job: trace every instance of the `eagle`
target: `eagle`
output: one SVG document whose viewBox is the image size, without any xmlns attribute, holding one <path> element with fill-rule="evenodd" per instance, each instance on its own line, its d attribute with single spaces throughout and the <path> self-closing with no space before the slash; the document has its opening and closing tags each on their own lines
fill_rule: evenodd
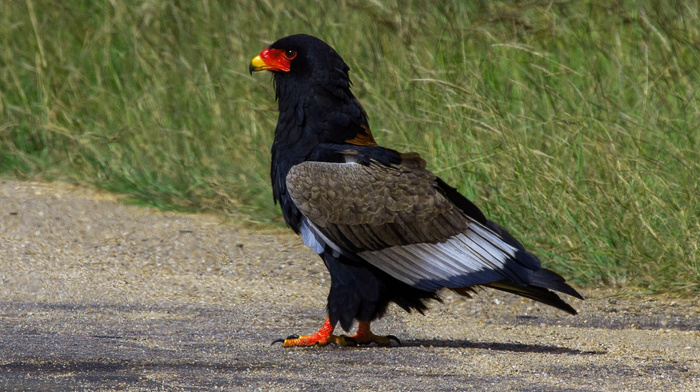
<svg viewBox="0 0 700 392">
<path fill-rule="evenodd" d="M 298 34 L 279 39 L 254 57 L 249 66 L 249 72 L 272 71 L 279 114 L 271 151 L 271 178 L 274 201 L 280 205 L 286 224 L 299 235 L 304 243 L 321 257 L 330 275 L 330 290 L 327 300 L 327 317 L 319 331 L 309 335 L 293 335 L 277 340 L 284 347 L 372 344 L 387 346 L 400 342 L 396 336 L 376 336 L 370 329 L 371 322 L 382 317 L 392 302 L 407 311 L 425 312 L 429 301 L 440 300 L 439 292 L 445 288 L 468 297 L 479 287 L 487 287 L 526 297 L 576 315 L 576 311 L 553 291 L 584 299 L 561 275 L 542 267 L 540 261 L 500 225 L 488 219 L 476 205 L 425 167 L 427 162 L 416 153 L 403 153 L 378 145 L 371 132 L 367 114 L 352 92 L 348 65 L 330 45 L 312 35 Z M 356 320 L 358 324 L 356 333 L 350 336 L 333 334 L 337 324 L 349 332 Z"/>
</svg>

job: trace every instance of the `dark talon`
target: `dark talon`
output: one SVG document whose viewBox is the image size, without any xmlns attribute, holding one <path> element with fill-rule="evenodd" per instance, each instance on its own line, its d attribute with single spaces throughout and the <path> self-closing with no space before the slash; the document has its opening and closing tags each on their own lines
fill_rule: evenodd
<svg viewBox="0 0 700 392">
<path fill-rule="evenodd" d="M 286 338 L 281 338 L 276 340 L 271 343 L 271 345 L 274 345 L 276 343 L 284 343 L 286 340 L 297 339 L 301 336 L 298 335 L 290 335 Z"/>
<path fill-rule="evenodd" d="M 348 343 L 352 343 L 349 345 L 353 346 L 357 346 L 358 344 L 356 339 L 352 337 L 345 335 L 340 336 L 343 337 Z"/>
<path fill-rule="evenodd" d="M 276 340 L 274 340 L 271 344 L 271 346 L 275 344 L 276 343 L 284 343 L 285 339 L 284 338 L 280 338 Z"/>
<path fill-rule="evenodd" d="M 392 335 L 387 335 L 386 337 L 391 340 L 394 340 L 400 347 L 402 344 L 401 342 L 396 336 Z"/>
</svg>

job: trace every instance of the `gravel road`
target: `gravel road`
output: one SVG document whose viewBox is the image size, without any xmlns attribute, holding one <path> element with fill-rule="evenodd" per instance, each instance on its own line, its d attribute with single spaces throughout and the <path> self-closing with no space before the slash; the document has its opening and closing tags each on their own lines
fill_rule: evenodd
<svg viewBox="0 0 700 392">
<path fill-rule="evenodd" d="M 436 302 L 426 316 L 405 313 L 396 308 L 374 326 L 377 333 L 393 333 L 403 341 L 402 347 L 284 349 L 270 342 L 293 333 L 311 333 L 321 325 L 329 280 L 319 258 L 286 230 L 252 228 L 231 217 L 169 213 L 120 203 L 114 195 L 65 184 L 0 181 L 0 390 L 55 391 L 59 390 L 132 391 L 158 390 L 331 391 L 427 391 L 450 390 L 491 391 L 700 391 L 700 300 L 628 296 L 612 290 L 581 290 L 587 301 L 571 300 L 581 315 L 571 316 L 517 297 L 485 291 L 472 300 L 446 293 L 442 304 Z"/>
</svg>

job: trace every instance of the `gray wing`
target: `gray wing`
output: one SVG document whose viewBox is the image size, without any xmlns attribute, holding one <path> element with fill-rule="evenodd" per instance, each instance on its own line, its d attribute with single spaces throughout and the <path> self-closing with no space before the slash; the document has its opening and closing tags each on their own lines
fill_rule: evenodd
<svg viewBox="0 0 700 392">
<path fill-rule="evenodd" d="M 304 242 L 318 253 L 330 251 L 362 259 L 399 280 L 422 290 L 433 291 L 444 287 L 457 288 L 500 281 L 505 279 L 520 285 L 526 285 L 532 281 L 533 273 L 541 268 L 538 260 L 528 253 L 509 244 L 495 232 L 474 220 L 453 204 L 438 188 L 435 175 L 416 164 L 386 166 L 375 162 L 365 165 L 354 163 L 305 162 L 292 167 L 286 179 L 289 194 L 303 215 L 301 231 Z"/>
</svg>

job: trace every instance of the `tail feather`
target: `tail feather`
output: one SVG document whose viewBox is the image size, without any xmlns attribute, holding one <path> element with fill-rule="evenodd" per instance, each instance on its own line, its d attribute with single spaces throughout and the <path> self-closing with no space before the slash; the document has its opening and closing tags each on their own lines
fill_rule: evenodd
<svg viewBox="0 0 700 392">
<path fill-rule="evenodd" d="M 527 286 L 523 286 L 508 280 L 502 280 L 482 285 L 484 286 L 528 298 L 554 307 L 574 315 L 578 312 L 551 290 L 555 290 L 583 300 L 583 296 L 565 282 L 564 278 L 550 270 L 542 269 L 534 272 L 533 281 Z M 470 287 L 454 288 L 453 291 L 461 295 L 471 298 L 472 294 L 476 293 L 475 286 Z"/>
<path fill-rule="evenodd" d="M 504 280 L 503 280 L 486 284 L 485 286 L 521 296 L 549 305 L 574 315 L 577 314 L 577 311 L 553 292 L 545 288 L 536 286 L 520 286 L 515 283 Z"/>
<path fill-rule="evenodd" d="M 561 276 L 550 270 L 543 268 L 534 272 L 533 279 L 530 285 L 553 290 L 558 291 L 583 300 L 585 298 L 573 288 L 565 282 L 565 279 Z"/>
<path fill-rule="evenodd" d="M 564 301 L 556 294 L 549 290 L 554 290 L 580 299 L 584 299 L 582 295 L 565 282 L 564 278 L 552 271 L 544 268 L 534 270 L 531 282 L 526 286 L 521 286 L 511 281 L 503 280 L 484 285 L 493 288 L 515 294 L 538 301 L 565 311 L 572 314 L 577 314 L 576 310 Z M 533 255 L 527 252 L 522 244 L 515 239 L 506 229 L 492 221 L 488 221 L 487 226 L 498 234 L 505 242 L 522 252 L 517 256 L 522 257 L 521 261 L 527 261 L 531 264 L 540 264 L 538 259 Z"/>
<path fill-rule="evenodd" d="M 578 312 L 555 293 L 549 290 L 558 291 L 583 300 L 585 298 L 573 288 L 565 282 L 564 278 L 552 271 L 543 268 L 534 272 L 533 278 L 528 286 L 521 286 L 511 281 L 503 280 L 491 283 L 485 286 L 525 297 L 546 304 L 575 315 Z"/>
</svg>

